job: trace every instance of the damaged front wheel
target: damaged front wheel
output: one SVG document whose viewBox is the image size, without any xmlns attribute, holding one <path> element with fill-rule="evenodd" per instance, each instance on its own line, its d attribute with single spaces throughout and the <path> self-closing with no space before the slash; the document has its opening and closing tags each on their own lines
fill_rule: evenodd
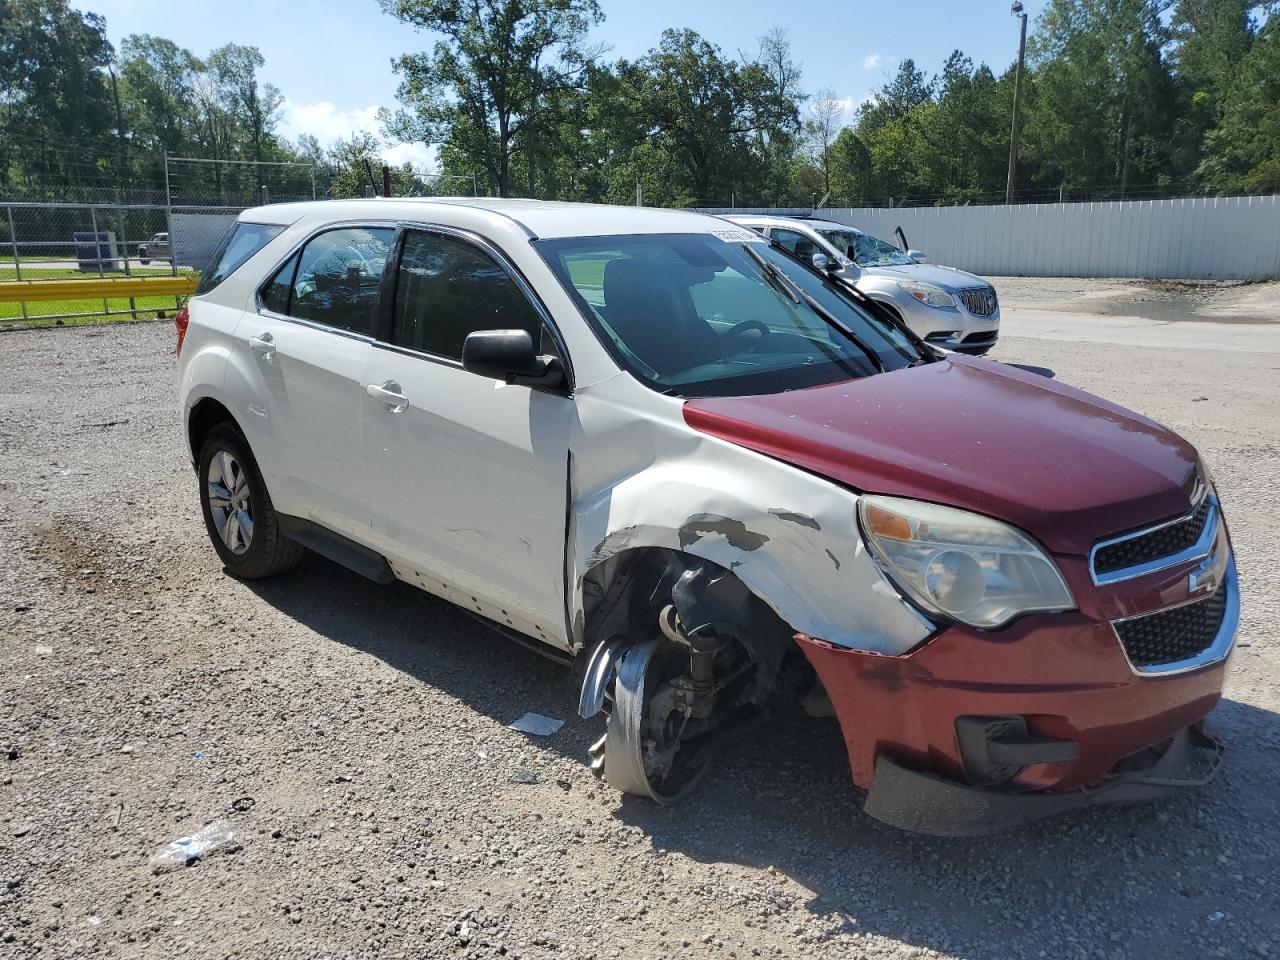
<svg viewBox="0 0 1280 960">
<path fill-rule="evenodd" d="M 616 789 L 667 804 L 678 802 L 697 785 L 709 766 L 710 754 L 681 745 L 694 712 L 695 698 L 687 683 L 682 682 L 688 669 L 688 653 L 664 641 L 656 639 L 629 647 L 620 660 L 613 688 L 613 703 L 604 737 L 591 748 L 594 768 Z"/>
</svg>

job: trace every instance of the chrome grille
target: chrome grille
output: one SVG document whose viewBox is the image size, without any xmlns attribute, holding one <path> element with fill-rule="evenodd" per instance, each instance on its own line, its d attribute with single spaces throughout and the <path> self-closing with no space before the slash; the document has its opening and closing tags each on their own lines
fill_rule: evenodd
<svg viewBox="0 0 1280 960">
<path fill-rule="evenodd" d="M 1213 596 L 1199 601 L 1147 615 L 1114 622 L 1113 626 L 1130 662 L 1135 669 L 1147 668 L 1190 660 L 1205 651 L 1215 640 L 1223 623 L 1227 608 L 1227 585 L 1224 581 Z"/>
<path fill-rule="evenodd" d="M 1190 548 L 1200 539 L 1209 516 L 1210 500 L 1206 496 L 1192 514 L 1178 521 L 1102 546 L 1094 553 L 1094 569 L 1096 573 L 1105 573 L 1146 563 L 1179 553 Z"/>
<path fill-rule="evenodd" d="M 998 308 L 997 296 L 993 288 L 988 286 L 962 289 L 958 294 L 966 310 L 976 316 L 992 316 Z"/>
</svg>

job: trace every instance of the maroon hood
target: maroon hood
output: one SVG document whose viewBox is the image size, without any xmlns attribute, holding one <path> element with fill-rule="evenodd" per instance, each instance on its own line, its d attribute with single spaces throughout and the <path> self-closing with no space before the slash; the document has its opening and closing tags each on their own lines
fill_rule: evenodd
<svg viewBox="0 0 1280 960">
<path fill-rule="evenodd" d="M 1082 555 L 1100 538 L 1188 511 L 1198 455 L 1189 443 L 1156 423 L 1092 395 L 1007 365 L 951 355 L 943 361 L 862 379 L 766 396 L 690 400 L 683 410 L 687 422 L 696 429 L 758 451 L 862 491 L 903 496 L 951 505 L 998 518 L 1030 532 L 1054 552 Z"/>
</svg>

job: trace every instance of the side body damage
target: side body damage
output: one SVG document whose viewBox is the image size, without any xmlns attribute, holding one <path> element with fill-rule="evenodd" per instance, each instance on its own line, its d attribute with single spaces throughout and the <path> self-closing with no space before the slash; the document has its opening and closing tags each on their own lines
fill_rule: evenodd
<svg viewBox="0 0 1280 960">
<path fill-rule="evenodd" d="M 932 625 L 900 600 L 864 546 L 857 531 L 856 496 L 817 477 L 744 448 L 692 430 L 684 422 L 679 401 L 655 395 L 622 375 L 578 392 L 579 435 L 572 447 L 569 571 L 572 644 L 578 650 L 593 640 L 591 619 L 598 601 L 588 584 L 610 582 L 608 571 L 633 551 L 657 549 L 704 559 L 730 572 L 795 632 L 819 638 L 837 646 L 892 654 L 908 651 L 931 633 Z M 648 416 L 636 417 L 636 406 L 649 406 Z"/>
</svg>

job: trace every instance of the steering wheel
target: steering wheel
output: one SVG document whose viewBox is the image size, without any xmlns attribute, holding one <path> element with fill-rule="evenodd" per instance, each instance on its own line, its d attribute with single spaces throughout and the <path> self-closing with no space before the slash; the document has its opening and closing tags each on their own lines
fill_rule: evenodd
<svg viewBox="0 0 1280 960">
<path fill-rule="evenodd" d="M 737 337 L 752 330 L 757 330 L 761 333 L 766 335 L 770 333 L 770 329 L 764 322 L 752 319 L 740 322 L 736 324 L 721 335 L 725 337 Z"/>
</svg>

